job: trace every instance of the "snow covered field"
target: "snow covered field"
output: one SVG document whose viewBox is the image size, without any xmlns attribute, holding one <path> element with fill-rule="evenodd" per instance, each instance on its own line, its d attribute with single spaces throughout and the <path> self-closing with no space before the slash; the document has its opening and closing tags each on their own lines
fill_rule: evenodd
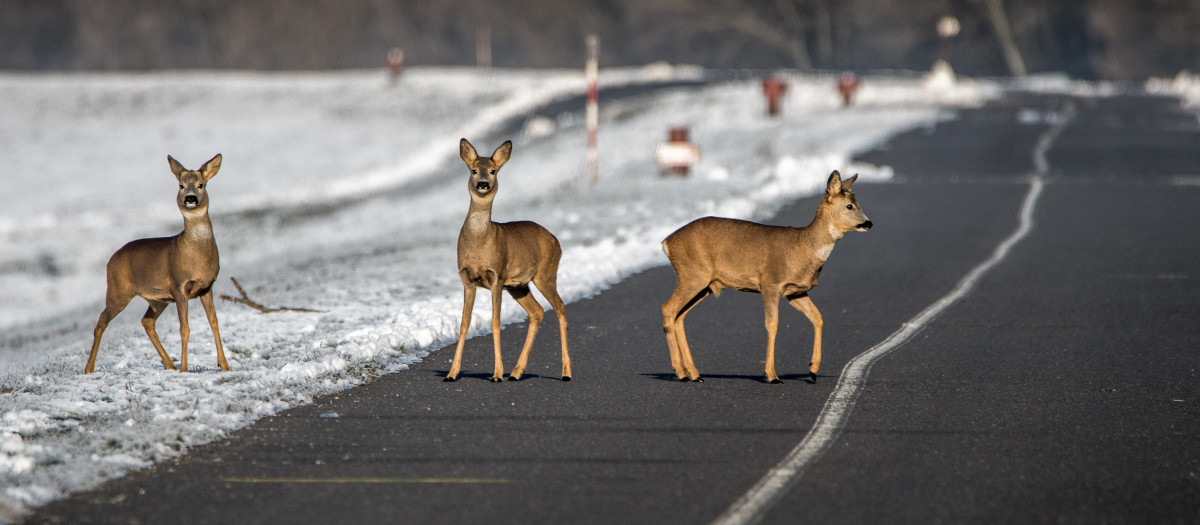
<svg viewBox="0 0 1200 525">
<path fill-rule="evenodd" d="M 532 111 L 543 104 L 584 92 L 581 72 L 412 68 L 392 87 L 381 72 L 295 73 L 0 74 L 0 495 L 0 522 L 16 519 L 30 508 L 220 438 L 260 418 L 404 367 L 457 337 L 462 293 L 455 266 L 455 240 L 468 205 L 465 168 L 457 157 L 458 138 L 466 137 L 486 155 L 507 138 L 515 144 L 493 211 L 496 221 L 530 219 L 547 226 L 564 244 L 558 290 L 568 303 L 594 294 L 633 272 L 667 262 L 658 244 L 668 233 L 700 215 L 764 218 L 795 197 L 818 192 L 831 169 L 861 173 L 864 184 L 891 176 L 887 167 L 848 165 L 848 158 L 899 131 L 933 122 L 958 106 L 978 104 L 1000 91 L 990 83 L 929 79 L 867 78 L 855 107 L 838 108 L 832 77 L 792 76 L 781 119 L 765 119 L 758 80 L 732 81 L 606 102 L 605 86 L 697 78 L 701 71 L 660 66 L 602 72 L 599 183 L 586 183 L 582 110 L 532 119 Z M 222 169 L 209 185 L 210 209 L 222 258 L 216 294 L 237 295 L 228 277 L 235 277 L 264 305 L 314 308 L 321 312 L 260 314 L 239 304 L 216 302 L 231 372 L 217 372 L 212 335 L 197 304 L 192 307 L 189 375 L 164 371 L 138 321 L 146 306 L 138 298 L 108 327 L 92 375 L 82 375 L 96 317 L 103 306 L 106 260 L 120 245 L 135 238 L 175 234 L 181 227 L 167 154 L 193 169 L 219 152 L 225 156 Z M 704 157 L 689 178 L 660 176 L 653 149 L 676 125 L 688 126 Z M 172 306 L 157 325 L 166 350 L 178 360 L 179 330 Z M 489 329 L 490 302 L 481 290 L 472 327 L 476 335 Z M 505 323 L 523 319 L 523 311 L 506 296 Z"/>
<path fill-rule="evenodd" d="M 1152 93 L 1180 97 L 1186 107 L 1196 108 L 1200 107 L 1200 73 L 1192 73 L 1184 71 L 1169 79 L 1159 78 L 1150 79 L 1147 83 L 1147 90 Z"/>
</svg>

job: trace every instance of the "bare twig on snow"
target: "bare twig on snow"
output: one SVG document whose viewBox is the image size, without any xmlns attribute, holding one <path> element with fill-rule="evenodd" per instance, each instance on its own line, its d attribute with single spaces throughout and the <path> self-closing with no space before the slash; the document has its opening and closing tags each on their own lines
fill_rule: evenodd
<svg viewBox="0 0 1200 525">
<path fill-rule="evenodd" d="M 222 294 L 217 296 L 221 299 L 239 303 L 252 307 L 263 313 L 270 313 L 286 311 L 301 312 L 314 312 L 319 313 L 323 311 L 304 308 L 284 307 L 267 307 L 250 299 L 245 291 L 235 278 L 231 277 L 230 278 L 242 297 L 234 297 Z"/>
</svg>

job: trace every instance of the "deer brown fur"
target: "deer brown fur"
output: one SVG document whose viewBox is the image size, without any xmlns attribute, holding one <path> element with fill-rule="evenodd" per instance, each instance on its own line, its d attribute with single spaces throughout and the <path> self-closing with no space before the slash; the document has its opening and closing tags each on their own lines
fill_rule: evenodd
<svg viewBox="0 0 1200 525">
<path fill-rule="evenodd" d="M 150 304 L 141 322 L 166 369 L 174 370 L 175 366 L 161 344 L 155 329 L 156 320 L 171 302 L 176 304 L 180 326 L 181 342 L 181 358 L 179 370 L 185 373 L 188 369 L 187 353 L 189 336 L 188 315 L 188 299 L 199 298 L 204 309 L 215 340 L 218 364 L 222 370 L 229 370 L 223 351 L 211 289 L 219 271 L 219 256 L 208 213 L 209 198 L 205 187 L 221 167 L 222 156 L 218 154 L 197 170 L 188 170 L 168 155 L 169 165 L 178 181 L 177 205 L 184 218 L 184 231 L 172 237 L 139 239 L 126 244 L 111 257 L 107 265 L 107 289 L 105 307 L 95 327 L 93 343 L 84 373 L 93 373 L 101 337 L 110 321 L 125 309 L 134 296 L 141 296 Z"/>
<path fill-rule="evenodd" d="M 460 156 L 470 170 L 468 188 L 471 199 L 469 211 L 459 236 L 457 248 L 458 270 L 464 289 L 464 305 L 459 336 L 451 368 L 444 380 L 455 381 L 460 373 L 462 352 L 471 319 L 476 291 L 480 287 L 490 290 L 492 301 L 492 328 L 494 347 L 494 369 L 491 381 L 500 381 L 504 378 L 500 339 L 500 320 L 502 292 L 507 291 L 529 314 L 528 333 L 518 361 L 509 378 L 517 381 L 525 371 L 529 354 L 544 315 L 544 310 L 532 294 L 528 284 L 532 282 L 549 302 L 557 315 L 560 331 L 562 359 L 562 381 L 571 380 L 571 369 L 567 341 L 567 324 L 564 304 L 556 290 L 556 279 L 561 250 L 558 240 L 544 227 L 529 221 L 498 223 L 491 220 L 492 204 L 498 189 L 497 172 L 510 158 L 512 143 L 506 140 L 490 157 L 481 157 L 465 138 L 460 143 Z"/>
<path fill-rule="evenodd" d="M 810 364 L 811 379 L 815 382 L 821 361 L 822 316 L 807 293 L 817 285 L 818 277 L 835 244 L 847 231 L 867 231 L 872 225 L 860 208 L 851 188 L 858 175 L 843 180 L 836 170 L 828 178 L 826 190 L 811 224 L 802 228 L 771 226 L 735 219 L 708 217 L 695 220 L 668 236 L 662 245 L 677 275 L 677 287 L 662 307 L 663 325 L 676 377 L 684 381 L 700 381 L 685 334 L 684 320 L 688 312 L 710 294 L 716 295 L 725 287 L 762 294 L 768 338 L 765 371 L 767 382 L 780 383 L 774 367 L 775 338 L 778 326 L 778 306 L 781 296 L 809 319 L 814 329 L 813 355 Z"/>
</svg>

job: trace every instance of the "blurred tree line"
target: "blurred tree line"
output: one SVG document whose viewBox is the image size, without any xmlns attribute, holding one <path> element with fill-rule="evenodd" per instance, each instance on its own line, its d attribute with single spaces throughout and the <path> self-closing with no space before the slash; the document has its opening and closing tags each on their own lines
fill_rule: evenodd
<svg viewBox="0 0 1200 525">
<path fill-rule="evenodd" d="M 636 65 L 659 61 L 716 68 L 829 70 L 928 69 L 937 58 L 946 58 L 960 74 L 1001 75 L 1061 70 L 1076 78 L 1126 80 L 1172 75 L 1184 69 L 1200 70 L 1200 0 L 512 0 L 492 2 L 481 0 L 0 0 L 0 68 L 36 70 L 132 70 L 195 68 L 284 69 L 325 69 L 379 67 L 389 47 L 403 47 L 408 65 L 470 65 L 482 62 L 504 67 L 580 67 L 584 59 L 584 34 L 600 35 L 602 66 Z M 940 36 L 935 29 L 940 18 L 954 16 L 960 29 L 955 36 Z"/>
</svg>

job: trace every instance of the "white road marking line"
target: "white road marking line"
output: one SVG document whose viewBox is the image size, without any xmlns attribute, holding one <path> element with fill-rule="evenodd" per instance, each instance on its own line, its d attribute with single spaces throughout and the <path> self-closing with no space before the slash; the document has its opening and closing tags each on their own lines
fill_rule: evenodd
<svg viewBox="0 0 1200 525">
<path fill-rule="evenodd" d="M 797 446 L 753 487 L 714 521 L 714 525 L 750 524 L 759 522 L 765 513 L 795 482 L 811 462 L 821 455 L 839 434 L 855 403 L 871 367 L 877 360 L 905 343 L 955 303 L 969 295 L 985 274 L 1005 259 L 1012 247 L 1022 240 L 1032 229 L 1034 209 L 1044 187 L 1043 176 L 1050 170 L 1045 154 L 1065 126 L 1065 120 L 1046 130 L 1040 138 L 1034 150 L 1035 172 L 1019 213 L 1019 227 L 998 245 L 991 256 L 968 272 L 952 291 L 929 306 L 880 343 L 851 360 L 844 368 L 836 386 L 819 415 L 814 426 Z M 1074 115 L 1073 107 L 1067 107 L 1068 115 Z"/>
<path fill-rule="evenodd" d="M 1168 184 L 1175 186 L 1200 186 L 1200 175 L 1177 175 L 1169 178 Z"/>
</svg>

